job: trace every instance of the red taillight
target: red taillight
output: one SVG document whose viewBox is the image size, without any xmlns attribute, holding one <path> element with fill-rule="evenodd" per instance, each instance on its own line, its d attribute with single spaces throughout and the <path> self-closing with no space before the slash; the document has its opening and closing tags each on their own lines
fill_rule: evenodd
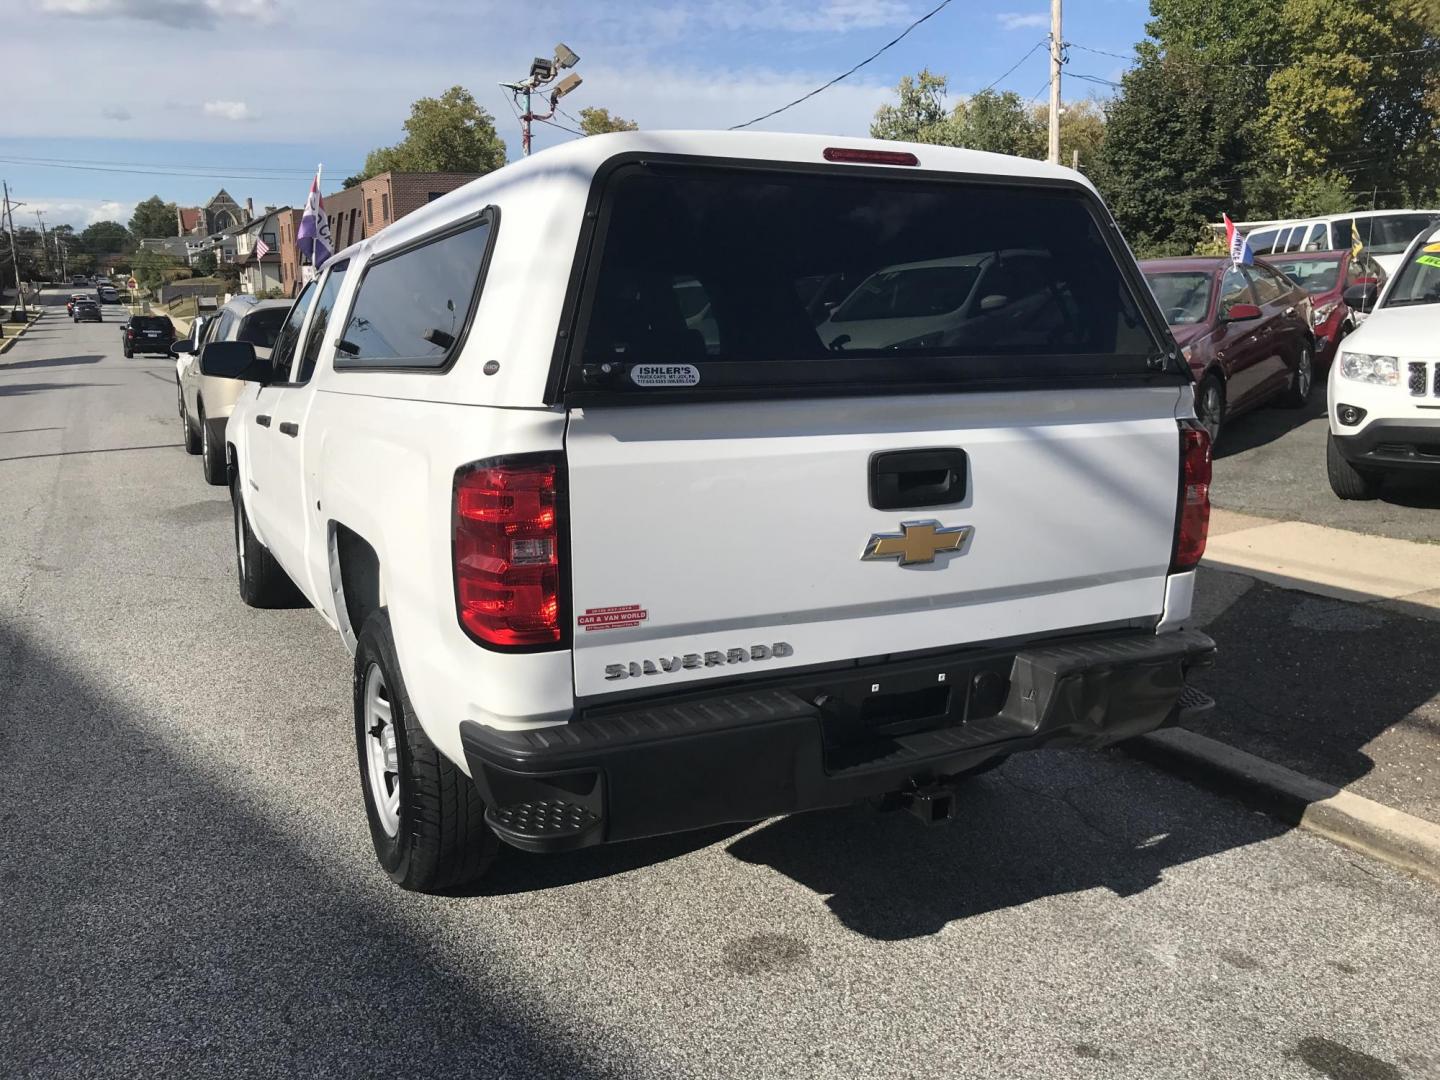
<svg viewBox="0 0 1440 1080">
<path fill-rule="evenodd" d="M 917 166 L 919 162 L 915 154 L 908 152 L 829 147 L 824 149 L 823 156 L 826 161 L 838 163 L 863 163 L 908 166 Z"/>
<path fill-rule="evenodd" d="M 1181 462 L 1179 506 L 1174 554 L 1171 567 L 1172 574 L 1192 570 L 1200 561 L 1205 551 L 1210 513 L 1209 489 L 1212 475 L 1211 441 L 1208 432 L 1195 421 L 1181 421 Z"/>
<path fill-rule="evenodd" d="M 468 466 L 456 472 L 453 501 L 453 562 L 457 611 L 462 627 L 481 644 L 502 648 L 553 646 L 563 643 L 560 550 L 560 515 L 563 497 L 563 467 L 557 454 L 505 458 Z"/>
</svg>

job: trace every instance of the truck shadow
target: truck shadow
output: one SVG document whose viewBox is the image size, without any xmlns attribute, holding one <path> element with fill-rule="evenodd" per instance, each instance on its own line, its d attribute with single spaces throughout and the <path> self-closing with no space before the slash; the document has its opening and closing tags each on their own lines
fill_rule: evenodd
<svg viewBox="0 0 1440 1080">
<path fill-rule="evenodd" d="M 10 625 L 0 623 L 0 761 L 23 796 L 0 805 L 0 886 L 7 923 L 0 1025 L 6 1032 L 6 1076 L 132 1076 L 156 1071 L 175 1076 L 413 1075 L 590 1078 L 616 1074 L 616 1048 L 599 1058 L 571 1035 L 573 1016 L 549 1017 L 532 987 L 512 984 L 503 948 L 473 967 L 417 929 L 427 898 L 402 894 L 369 867 L 353 875 L 325 844 L 310 843 L 204 754 L 186 750 L 166 737 L 162 718 L 141 716 L 98 675 L 62 659 Z"/>
<path fill-rule="evenodd" d="M 1326 422 L 1327 410 L 1325 385 L 1322 381 L 1317 383 L 1306 406 L 1299 409 L 1286 408 L 1273 402 L 1258 407 L 1226 422 L 1214 449 L 1214 458 L 1222 459 L 1276 442 L 1296 429 L 1313 421 Z"/>
<path fill-rule="evenodd" d="M 98 363 L 104 358 L 100 355 L 89 354 L 73 356 L 30 360 L 11 363 L 0 362 L 0 373 L 17 370 L 28 369 L 63 367 L 77 366 Z"/>
</svg>

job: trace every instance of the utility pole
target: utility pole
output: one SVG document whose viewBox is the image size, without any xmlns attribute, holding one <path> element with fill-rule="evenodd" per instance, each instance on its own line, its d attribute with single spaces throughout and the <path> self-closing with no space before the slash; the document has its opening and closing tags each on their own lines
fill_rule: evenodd
<svg viewBox="0 0 1440 1080">
<path fill-rule="evenodd" d="M 583 79 L 573 72 L 555 85 L 549 96 L 549 111 L 540 115 L 532 111 L 532 94 L 555 80 L 561 70 L 573 67 L 579 60 L 579 56 L 562 43 L 556 45 L 553 59 L 538 57 L 533 60 L 529 75 L 526 79 L 512 83 L 500 83 L 501 87 L 509 91 L 518 104 L 523 94 L 523 110 L 519 116 L 522 130 L 522 156 L 529 156 L 532 144 L 532 121 L 549 121 L 555 114 L 558 100 L 580 86 Z"/>
<path fill-rule="evenodd" d="M 53 281 L 54 271 L 55 268 L 51 261 L 50 250 L 48 244 L 48 239 L 43 218 L 43 213 L 35 209 L 34 213 L 40 228 L 42 240 L 42 251 L 45 257 L 45 264 L 47 272 Z"/>
<path fill-rule="evenodd" d="M 1060 164 L 1060 136 L 1059 131 L 1061 100 L 1062 34 L 1062 0 L 1051 0 L 1050 65 L 1051 69 L 1049 105 L 1048 163 Z"/>
<path fill-rule="evenodd" d="M 8 183 L 0 182 L 0 190 L 3 190 L 4 208 L 9 237 L 9 244 L 14 272 L 17 296 L 20 306 L 19 310 L 23 322 L 27 317 L 23 289 L 21 283 L 19 262 L 15 242 L 15 233 L 13 221 L 13 215 L 8 194 Z"/>
</svg>

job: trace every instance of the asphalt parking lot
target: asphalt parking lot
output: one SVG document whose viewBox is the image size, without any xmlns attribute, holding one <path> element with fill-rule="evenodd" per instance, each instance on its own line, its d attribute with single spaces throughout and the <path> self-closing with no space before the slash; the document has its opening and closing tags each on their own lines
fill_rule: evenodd
<svg viewBox="0 0 1440 1080">
<path fill-rule="evenodd" d="M 1380 498 L 1372 502 L 1344 502 L 1335 496 L 1329 486 L 1325 465 L 1327 433 L 1325 378 L 1319 375 L 1308 407 L 1299 411 L 1267 405 L 1229 421 L 1216 445 L 1212 499 L 1217 507 L 1283 520 L 1298 521 L 1409 540 L 1440 543 L 1440 478 L 1414 474 L 1388 478 Z"/>
<path fill-rule="evenodd" d="M 26 1077 L 123 1076 L 812 1077 L 1238 1077 L 1394 1080 L 1440 1076 L 1440 905 L 1432 888 L 1119 754 L 1019 756 L 969 786 L 956 823 L 935 829 L 857 808 L 549 858 L 512 856 L 469 894 L 426 898 L 394 889 L 372 860 L 354 757 L 348 661 L 336 637 L 312 612 L 247 610 L 235 594 L 229 502 L 180 448 L 172 365 L 160 357 L 120 358 L 118 322 L 71 325 L 60 306 L 0 360 L 0 751 L 10 789 L 0 808 L 0 867 L 8 943 L 0 955 L 0 1037 L 8 1074 Z M 1266 422 L 1268 411 L 1237 422 L 1216 478 L 1302 467 L 1311 424 L 1243 448 L 1245 424 Z M 1404 502 L 1369 505 L 1378 530 L 1412 526 Z"/>
</svg>

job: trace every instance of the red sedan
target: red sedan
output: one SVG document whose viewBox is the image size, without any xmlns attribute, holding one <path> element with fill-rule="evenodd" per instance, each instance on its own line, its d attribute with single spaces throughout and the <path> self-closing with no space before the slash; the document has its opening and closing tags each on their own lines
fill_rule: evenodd
<svg viewBox="0 0 1440 1080">
<path fill-rule="evenodd" d="M 1322 371 L 1332 362 L 1341 339 L 1353 331 L 1364 315 L 1349 308 L 1344 301 L 1344 291 L 1358 285 L 1372 286 L 1377 293 L 1385 280 L 1385 271 L 1367 255 L 1355 256 L 1347 249 L 1327 252 L 1300 252 L 1268 256 L 1266 261 L 1296 282 L 1309 293 L 1313 309 L 1312 323 L 1316 341 L 1316 363 Z"/>
<path fill-rule="evenodd" d="M 1190 257 L 1142 261 L 1141 267 L 1196 380 L 1196 413 L 1215 441 L 1225 420 L 1279 396 L 1289 406 L 1302 407 L 1307 401 L 1314 382 L 1315 341 L 1311 328 L 1311 301 L 1304 289 L 1274 268 L 1261 262 L 1237 268 L 1226 257 Z"/>
</svg>

